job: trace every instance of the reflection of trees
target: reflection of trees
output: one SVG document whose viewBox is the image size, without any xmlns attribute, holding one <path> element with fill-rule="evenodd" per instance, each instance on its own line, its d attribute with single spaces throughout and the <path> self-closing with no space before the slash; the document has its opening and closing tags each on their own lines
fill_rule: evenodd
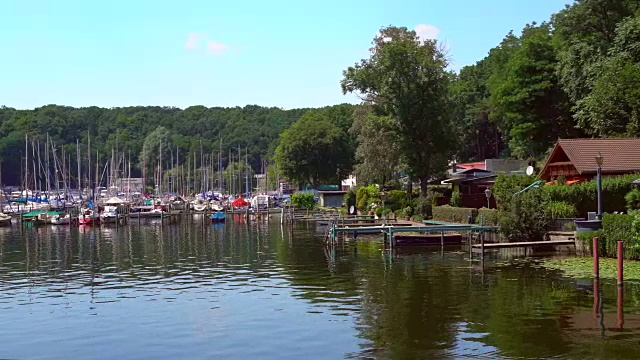
<svg viewBox="0 0 640 360">
<path fill-rule="evenodd" d="M 305 223 L 282 227 L 276 222 L 231 223 L 213 226 L 205 218 L 195 216 L 183 218 L 174 225 L 164 226 L 133 222 L 129 226 L 80 229 L 65 227 L 45 227 L 21 230 L 17 227 L 2 229 L 3 240 L 0 244 L 0 299 L 5 289 L 40 286 L 47 292 L 62 292 L 89 286 L 97 302 L 118 294 L 111 289 L 151 287 L 168 291 L 179 290 L 182 282 L 214 291 L 230 284 L 251 287 L 287 287 L 295 297 L 308 302 L 319 311 L 354 318 L 363 351 L 350 356 L 359 357 L 376 356 L 394 358 L 432 358 L 463 354 L 470 349 L 458 348 L 461 339 L 471 342 L 475 348 L 496 347 L 502 357 L 548 357 L 559 354 L 588 354 L 601 351 L 605 354 L 628 354 L 638 349 L 635 342 L 597 345 L 597 334 L 584 336 L 583 326 L 577 323 L 585 313 L 591 313 L 592 300 L 589 288 L 577 289 L 575 280 L 564 280 L 554 273 L 542 271 L 529 264 L 486 269 L 484 278 L 470 269 L 466 253 L 446 252 L 442 255 L 438 249 L 389 257 L 380 242 L 364 239 L 326 249 Z M 627 307 L 634 309 L 639 303 L 640 285 L 630 283 L 625 286 Z M 616 283 L 604 285 L 605 310 L 615 313 Z M 625 328 L 632 332 L 633 315 L 625 318 Z M 619 336 L 637 336 L 631 332 Z"/>
</svg>

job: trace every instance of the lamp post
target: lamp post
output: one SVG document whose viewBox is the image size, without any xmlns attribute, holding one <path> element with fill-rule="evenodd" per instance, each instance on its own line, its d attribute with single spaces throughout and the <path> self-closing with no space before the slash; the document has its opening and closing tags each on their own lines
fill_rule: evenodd
<svg viewBox="0 0 640 360">
<path fill-rule="evenodd" d="M 603 211 L 602 208 L 602 167 L 604 159 L 600 152 L 595 158 L 597 166 L 597 209 L 596 220 L 602 220 Z"/>
<path fill-rule="evenodd" d="M 385 203 L 386 198 L 387 194 L 383 191 L 381 192 L 380 193 L 380 197 L 382 201 L 382 211 L 383 223 L 386 223 Z"/>
<path fill-rule="evenodd" d="M 487 199 L 487 207 L 489 210 L 490 206 L 490 199 L 492 195 L 492 192 L 490 188 L 487 188 L 485 191 L 485 195 Z"/>
</svg>

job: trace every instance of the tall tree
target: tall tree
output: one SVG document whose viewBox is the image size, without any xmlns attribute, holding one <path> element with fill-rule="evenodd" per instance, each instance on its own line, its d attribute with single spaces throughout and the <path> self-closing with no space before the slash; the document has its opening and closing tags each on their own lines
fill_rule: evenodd
<svg viewBox="0 0 640 360">
<path fill-rule="evenodd" d="M 313 110 L 308 112 L 298 121 L 280 135 L 280 140 L 275 153 L 275 159 L 278 167 L 288 179 L 302 185 L 308 184 L 315 188 L 323 182 L 338 182 L 351 171 L 351 166 L 353 155 L 350 151 L 351 147 L 349 140 L 343 129 L 333 123 L 322 110 Z"/>
<path fill-rule="evenodd" d="M 355 172 L 359 183 L 369 184 L 374 183 L 384 184 L 389 180 L 400 170 L 400 166 L 402 162 L 398 144 L 395 134 L 391 130 L 391 119 L 387 116 L 379 116 L 374 113 L 371 105 L 364 105 L 353 111 L 353 123 L 350 132 L 356 136 L 358 145 L 355 154 L 356 159 Z"/>
<path fill-rule="evenodd" d="M 351 92 L 359 93 L 362 99 L 372 104 L 379 113 L 390 116 L 392 120 L 391 129 L 397 138 L 399 147 L 411 175 L 420 180 L 421 193 L 426 196 L 428 182 L 434 174 L 440 173 L 446 166 L 455 142 L 451 124 L 451 116 L 452 104 L 449 87 L 452 76 L 446 69 L 448 62 L 446 56 L 435 40 L 421 40 L 415 32 L 403 27 L 390 26 L 382 29 L 374 39 L 369 58 L 363 60 L 344 71 L 341 85 L 344 93 Z"/>
<path fill-rule="evenodd" d="M 559 85 L 555 70 L 557 61 L 555 50 L 553 46 L 550 26 L 544 23 L 540 25 L 534 24 L 525 26 L 517 45 L 513 49 L 502 71 L 493 73 L 490 82 L 490 88 L 494 112 L 500 119 L 504 133 L 508 135 L 511 154 L 517 158 L 538 157 L 545 153 L 551 144 L 560 137 L 574 137 L 576 132 L 571 116 L 568 97 Z"/>
</svg>

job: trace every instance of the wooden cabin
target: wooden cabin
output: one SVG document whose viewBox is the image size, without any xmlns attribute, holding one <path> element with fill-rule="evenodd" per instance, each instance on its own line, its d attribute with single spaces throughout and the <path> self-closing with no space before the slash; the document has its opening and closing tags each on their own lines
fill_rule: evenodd
<svg viewBox="0 0 640 360">
<path fill-rule="evenodd" d="M 596 176 L 598 166 L 595 159 L 599 154 L 603 157 L 602 175 L 619 175 L 640 173 L 640 138 L 607 138 L 601 139 L 583 138 L 581 139 L 561 139 L 557 141 L 548 159 L 539 175 L 540 178 L 548 182 L 555 180 L 561 176 L 565 178 L 568 184 L 591 179 Z"/>
</svg>

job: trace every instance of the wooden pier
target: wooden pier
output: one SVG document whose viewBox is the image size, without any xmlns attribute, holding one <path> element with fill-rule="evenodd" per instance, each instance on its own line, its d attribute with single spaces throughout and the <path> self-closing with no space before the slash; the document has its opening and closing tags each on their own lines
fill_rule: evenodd
<svg viewBox="0 0 640 360">
<path fill-rule="evenodd" d="M 510 248 L 533 247 L 563 246 L 575 246 L 575 240 L 551 240 L 549 241 L 540 241 L 522 242 L 500 243 L 492 243 L 476 244 L 472 245 L 472 251 L 475 253 L 483 253 L 483 251 L 494 249 Z"/>
<path fill-rule="evenodd" d="M 480 233 L 497 231 L 497 227 L 493 226 L 468 225 L 464 224 L 449 224 L 429 226 L 416 225 L 411 223 L 404 224 L 384 224 L 368 226 L 364 225 L 360 225 L 356 226 L 350 225 L 339 226 L 335 223 L 330 225 L 327 231 L 327 239 L 332 242 L 336 242 L 341 234 L 351 234 L 355 239 L 360 234 L 382 234 L 385 238 L 385 242 L 392 246 L 402 245 L 402 243 L 415 245 L 416 244 L 427 245 L 431 244 L 436 245 L 442 245 L 451 243 L 452 239 L 462 239 L 462 232 L 478 232 Z M 416 235 L 409 241 L 408 233 L 413 233 Z M 403 240 L 403 236 L 405 241 L 397 241 Z M 418 238 L 422 238 L 422 241 Z"/>
</svg>

